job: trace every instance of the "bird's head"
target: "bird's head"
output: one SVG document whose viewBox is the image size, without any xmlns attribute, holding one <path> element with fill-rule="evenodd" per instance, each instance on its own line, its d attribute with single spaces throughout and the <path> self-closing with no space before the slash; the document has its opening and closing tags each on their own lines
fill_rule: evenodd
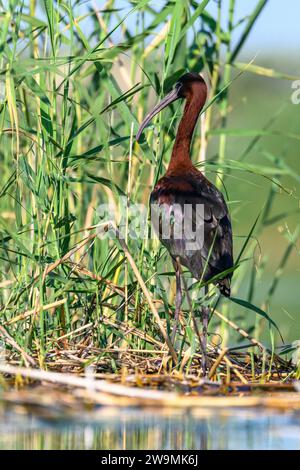
<svg viewBox="0 0 300 470">
<path fill-rule="evenodd" d="M 141 124 L 139 128 L 136 136 L 136 140 L 138 141 L 144 129 L 154 116 L 162 110 L 173 102 L 179 99 L 190 99 L 194 96 L 197 95 L 201 96 L 204 105 L 206 98 L 207 90 L 207 86 L 202 76 L 195 73 L 189 72 L 180 77 L 180 79 L 176 83 L 173 89 L 156 105 L 152 111 L 148 113 Z"/>
</svg>

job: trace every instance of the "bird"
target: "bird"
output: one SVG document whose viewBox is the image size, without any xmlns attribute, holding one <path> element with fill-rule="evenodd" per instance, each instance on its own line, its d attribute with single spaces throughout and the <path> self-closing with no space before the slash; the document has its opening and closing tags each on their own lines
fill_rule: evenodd
<svg viewBox="0 0 300 470">
<path fill-rule="evenodd" d="M 199 115 L 205 105 L 207 97 L 207 86 L 203 76 L 193 72 L 187 72 L 179 78 L 174 87 L 146 116 L 142 122 L 136 135 L 136 140 L 139 141 L 142 133 L 153 117 L 176 100 L 185 100 L 184 111 L 178 127 L 168 167 L 166 173 L 159 179 L 150 195 L 151 219 L 160 240 L 170 253 L 175 271 L 176 281 L 176 291 L 174 324 L 171 341 L 175 341 L 176 332 L 182 301 L 182 287 L 181 279 L 183 266 L 189 270 L 193 277 L 206 285 L 212 283 L 216 285 L 223 296 L 230 297 L 230 288 L 233 269 L 233 249 L 231 220 L 228 208 L 222 193 L 216 186 L 205 177 L 203 173 L 194 166 L 191 159 L 191 144 L 194 131 Z M 203 307 L 201 311 L 202 331 L 200 344 L 202 349 L 202 367 L 206 374 L 207 366 L 207 333 L 210 311 L 208 307 Z M 202 212 L 197 220 L 197 207 L 202 207 Z M 188 230 L 184 230 L 185 226 L 189 226 Z M 170 233 L 165 234 L 167 228 Z M 153 212 L 157 217 L 152 217 Z M 185 210 L 188 206 L 189 211 Z"/>
</svg>

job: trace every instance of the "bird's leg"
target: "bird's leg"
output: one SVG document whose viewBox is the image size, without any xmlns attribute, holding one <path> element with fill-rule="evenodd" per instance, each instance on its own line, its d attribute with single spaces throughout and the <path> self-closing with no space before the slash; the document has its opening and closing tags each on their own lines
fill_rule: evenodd
<svg viewBox="0 0 300 470">
<path fill-rule="evenodd" d="M 176 281 L 176 292 L 175 309 L 174 324 L 171 339 L 172 343 L 174 344 L 175 339 L 179 320 L 180 310 L 182 302 L 182 298 L 181 277 L 181 268 L 180 263 L 178 259 L 176 259 L 173 263 L 175 269 Z"/>
<path fill-rule="evenodd" d="M 186 282 L 184 277 L 181 279 L 183 279 L 184 289 L 186 294 L 187 300 L 189 307 L 192 319 L 195 332 L 199 340 L 201 348 L 202 348 L 201 335 L 200 331 L 199 330 L 193 309 L 192 301 L 190 296 Z"/>
<path fill-rule="evenodd" d="M 202 307 L 201 311 L 202 327 L 201 344 L 202 354 L 202 358 L 201 363 L 204 376 L 208 375 L 207 374 L 207 343 L 207 333 L 209 318 L 210 309 L 207 307 Z M 205 295 L 206 297 L 208 291 L 208 287 L 206 285 L 205 287 Z"/>
<path fill-rule="evenodd" d="M 200 345 L 202 353 L 201 360 L 201 365 L 204 377 L 208 376 L 207 375 L 207 332 L 209 319 L 209 315 L 210 309 L 207 307 L 202 307 L 201 312 L 201 318 L 203 327 L 202 332 L 200 332 L 197 323 L 193 310 L 192 306 L 192 302 L 186 284 L 184 277 L 183 279 L 184 285 L 191 314 L 195 331 L 199 340 Z M 205 287 L 205 296 L 207 293 L 207 287 Z"/>
</svg>

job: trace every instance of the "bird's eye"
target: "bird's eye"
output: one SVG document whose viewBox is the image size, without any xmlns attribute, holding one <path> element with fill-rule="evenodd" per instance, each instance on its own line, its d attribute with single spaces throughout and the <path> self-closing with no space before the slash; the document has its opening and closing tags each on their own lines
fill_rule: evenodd
<svg viewBox="0 0 300 470">
<path fill-rule="evenodd" d="M 179 94 L 183 86 L 181 82 L 177 82 L 175 85 L 175 88 L 179 96 Z"/>
</svg>

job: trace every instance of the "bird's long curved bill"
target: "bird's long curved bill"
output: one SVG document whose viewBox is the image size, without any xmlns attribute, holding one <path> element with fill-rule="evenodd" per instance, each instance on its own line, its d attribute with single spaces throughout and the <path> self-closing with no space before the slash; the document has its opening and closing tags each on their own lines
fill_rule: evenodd
<svg viewBox="0 0 300 470">
<path fill-rule="evenodd" d="M 144 129 L 154 116 L 171 103 L 179 98 L 178 89 L 179 88 L 174 88 L 171 92 L 166 95 L 154 108 L 151 112 L 147 114 L 140 126 L 136 135 L 136 140 L 138 141 Z"/>
</svg>

